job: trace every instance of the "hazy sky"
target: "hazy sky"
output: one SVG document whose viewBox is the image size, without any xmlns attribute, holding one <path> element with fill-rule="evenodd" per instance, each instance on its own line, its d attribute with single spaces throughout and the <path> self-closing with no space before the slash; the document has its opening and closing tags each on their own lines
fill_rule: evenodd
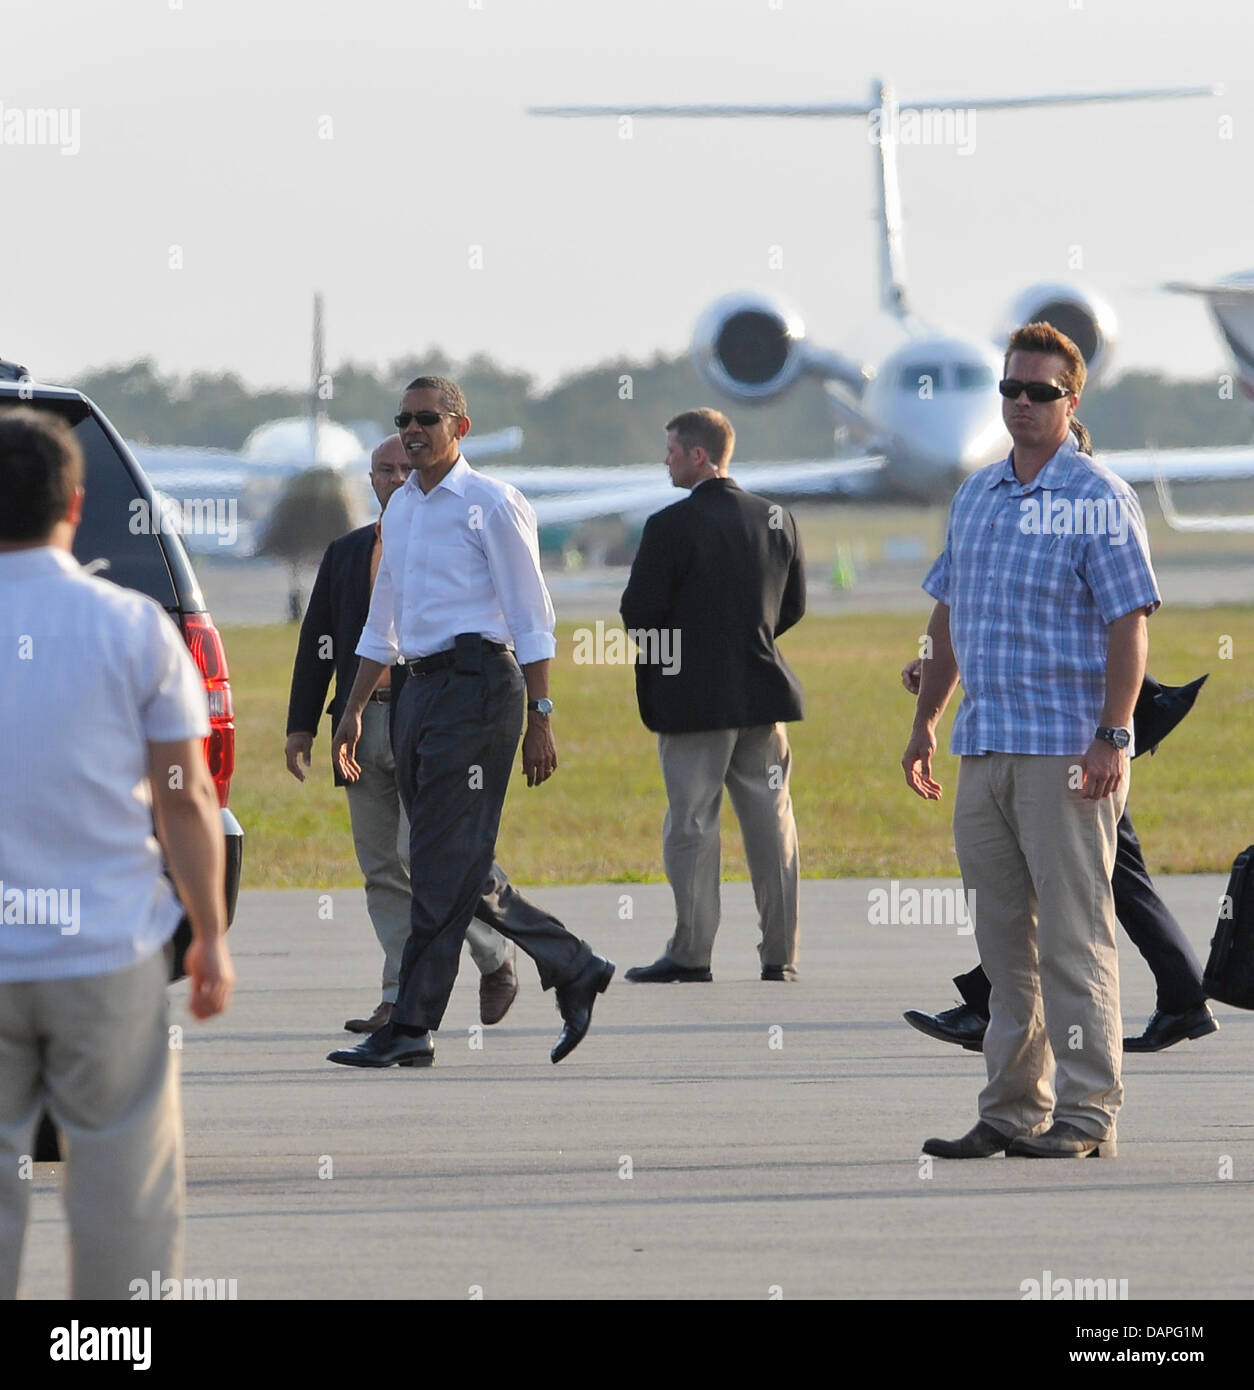
<svg viewBox="0 0 1254 1390">
<path fill-rule="evenodd" d="M 876 307 L 875 182 L 865 123 L 857 121 L 638 121 L 628 141 L 611 119 L 568 123 L 525 116 L 530 103 L 862 99 L 875 75 L 891 77 L 900 96 L 954 104 L 982 95 L 1224 82 L 1224 97 L 1181 102 L 979 114 L 972 153 L 937 145 L 901 149 L 908 287 L 915 307 L 940 327 L 990 337 L 1017 291 L 1036 280 L 1082 280 L 1106 296 L 1121 321 L 1117 363 L 1194 376 L 1223 370 L 1227 360 L 1201 302 L 1157 292 L 1164 279 L 1207 279 L 1254 266 L 1254 13 L 1243 0 L 911 0 L 857 5 L 838 0 L 226 0 L 2 0 L 0 157 L 4 208 L 0 354 L 25 361 L 40 378 L 70 380 L 85 367 L 152 356 L 164 370 L 235 369 L 254 385 L 307 381 L 312 292 L 325 293 L 329 360 L 380 363 L 436 344 L 457 357 L 481 350 L 546 382 L 601 359 L 683 349 L 700 309 L 731 288 L 775 289 L 796 304 L 816 342 L 854 350 Z M 13 111 L 63 108 L 71 153 L 13 141 Z"/>
</svg>

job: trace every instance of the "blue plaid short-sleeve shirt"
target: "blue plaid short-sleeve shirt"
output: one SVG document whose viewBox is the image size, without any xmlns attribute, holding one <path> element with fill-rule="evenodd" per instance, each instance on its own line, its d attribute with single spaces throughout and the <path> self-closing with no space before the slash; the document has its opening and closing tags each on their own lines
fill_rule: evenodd
<svg viewBox="0 0 1254 1390">
<path fill-rule="evenodd" d="M 1068 756 L 1083 754 L 1093 739 L 1105 693 L 1108 624 L 1136 609 L 1156 610 L 1161 601 L 1150 560 L 1142 512 L 1133 490 L 1108 469 L 1079 452 L 1071 435 L 1031 484 L 1019 483 L 1009 458 L 975 473 L 961 485 L 952 502 L 945 548 L 922 583 L 926 592 L 950 607 L 950 635 L 965 696 L 953 725 L 951 752 L 958 756 L 997 752 Z"/>
</svg>

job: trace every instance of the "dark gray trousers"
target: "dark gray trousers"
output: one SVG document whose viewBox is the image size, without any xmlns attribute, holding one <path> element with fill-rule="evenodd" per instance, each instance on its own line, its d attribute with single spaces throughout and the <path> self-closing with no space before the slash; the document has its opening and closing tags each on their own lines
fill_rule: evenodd
<svg viewBox="0 0 1254 1390">
<path fill-rule="evenodd" d="M 450 667 L 428 676 L 410 676 L 404 683 L 395 714 L 394 744 L 397 785 L 409 820 L 412 897 L 410 934 L 403 951 L 393 1022 L 416 1028 L 438 1029 L 451 994 L 467 926 L 475 915 L 521 947 L 536 963 L 544 990 L 576 977 L 592 956 L 591 949 L 554 918 L 516 892 L 494 861 L 496 836 L 524 720 L 524 680 L 513 655 L 483 650 L 481 671 L 467 672 Z"/>
</svg>

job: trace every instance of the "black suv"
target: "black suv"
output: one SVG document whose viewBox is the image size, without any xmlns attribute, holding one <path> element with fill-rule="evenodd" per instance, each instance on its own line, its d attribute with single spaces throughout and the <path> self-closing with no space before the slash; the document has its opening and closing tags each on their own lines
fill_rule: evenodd
<svg viewBox="0 0 1254 1390">
<path fill-rule="evenodd" d="M 205 743 L 206 760 L 218 794 L 226 849 L 226 895 L 228 922 L 233 921 L 240 882 L 244 832 L 227 804 L 235 760 L 235 732 L 229 673 L 220 636 L 210 616 L 180 537 L 157 526 L 133 527 L 135 515 L 154 516 L 154 490 L 120 436 L 93 402 L 77 390 L 35 383 L 23 366 L 0 359 L 0 407 L 20 404 L 57 414 L 72 428 L 85 459 L 85 503 L 73 550 L 76 559 L 96 574 L 156 599 L 177 625 L 204 680 L 208 700 L 211 732 Z M 175 935 L 174 979 L 182 976 L 183 953 L 190 941 L 190 925 L 184 917 Z M 144 499 L 143 511 L 133 506 L 136 499 Z"/>
</svg>

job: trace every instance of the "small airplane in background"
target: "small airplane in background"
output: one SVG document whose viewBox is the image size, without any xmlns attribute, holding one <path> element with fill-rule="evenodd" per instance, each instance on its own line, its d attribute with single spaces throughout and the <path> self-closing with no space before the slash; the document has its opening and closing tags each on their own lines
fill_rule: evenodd
<svg viewBox="0 0 1254 1390">
<path fill-rule="evenodd" d="M 880 309 L 897 344 L 877 361 L 858 359 L 809 343 L 800 315 L 769 293 L 728 294 L 710 307 L 697 323 L 692 350 L 696 367 L 713 388 L 735 401 L 760 402 L 778 396 L 806 374 L 823 380 L 837 426 L 863 452 L 844 458 L 740 466 L 736 475 L 753 490 L 794 500 L 810 497 L 947 502 L 965 476 L 1005 456 L 1010 446 L 996 392 L 1006 337 L 1015 326 L 1044 319 L 1074 340 L 1085 358 L 1091 383 L 1107 371 L 1116 336 L 1114 314 L 1098 296 L 1073 284 L 1043 283 L 1030 286 L 1013 299 L 996 339 L 970 339 L 931 327 L 915 313 L 907 296 L 897 153 L 904 117 L 937 121 L 960 112 L 1210 96 L 1218 87 L 1184 87 L 965 100 L 949 104 L 899 101 L 889 82 L 876 80 L 868 101 L 848 103 L 578 106 L 533 107 L 530 113 L 543 116 L 684 117 L 859 117 L 867 121 L 878 187 Z M 639 522 L 675 497 L 658 464 L 637 467 L 533 470 L 524 467 L 491 470 L 533 497 L 542 524 L 617 515 Z M 1156 473 L 1180 482 L 1254 477 L 1254 449 L 1248 448 L 1099 452 L 1100 460 L 1132 484 L 1152 482 Z M 1246 274 L 1213 286 L 1172 286 L 1206 296 L 1220 330 L 1237 359 L 1247 393 L 1254 402 L 1254 324 Z"/>
<path fill-rule="evenodd" d="M 227 542 L 220 529 L 205 533 L 181 527 L 185 546 L 195 554 L 250 556 L 264 549 L 271 520 L 287 498 L 296 500 L 303 478 L 315 471 L 339 475 L 341 505 L 336 514 L 346 519 L 332 535 L 311 537 L 310 546 L 317 553 L 346 528 L 363 523 L 378 511 L 368 478 L 370 452 L 390 432 L 371 421 L 358 422 L 351 427 L 332 421 L 326 413 L 323 392 L 326 384 L 322 295 L 315 295 L 309 408 L 306 415 L 267 421 L 252 431 L 239 451 L 180 446 L 156 446 L 127 440 L 128 447 L 160 494 L 176 503 L 210 501 L 230 504 L 237 521 Z M 519 451 L 524 438 L 521 428 L 514 427 L 468 438 L 462 449 L 469 461 Z"/>
</svg>

